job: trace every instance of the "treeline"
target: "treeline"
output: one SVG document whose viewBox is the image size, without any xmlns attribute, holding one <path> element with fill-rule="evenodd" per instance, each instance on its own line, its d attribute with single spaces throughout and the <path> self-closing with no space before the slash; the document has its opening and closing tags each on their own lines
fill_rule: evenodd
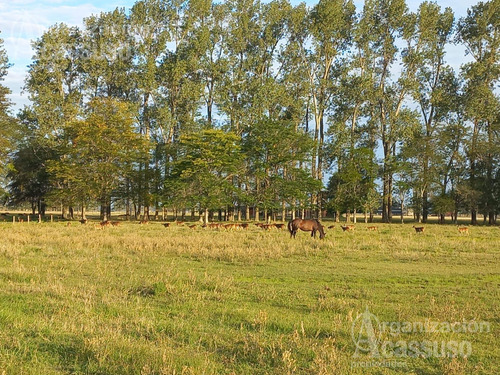
<svg viewBox="0 0 500 375">
<path fill-rule="evenodd" d="M 42 214 L 47 203 L 62 205 L 63 215 L 99 203 L 104 219 L 120 204 L 130 215 L 146 217 L 165 207 L 208 213 L 224 209 L 229 217 L 262 218 L 272 213 L 310 209 L 319 218 L 324 210 L 373 214 L 381 205 L 383 221 L 391 221 L 393 205 L 411 206 L 418 219 L 425 222 L 430 214 L 469 212 L 475 225 L 480 214 L 492 225 L 500 208 L 500 105 L 498 87 L 500 72 L 500 1 L 479 2 L 457 21 L 452 10 L 431 2 L 423 2 L 416 12 L 410 12 L 404 0 L 367 0 L 361 10 L 348 0 L 321 0 L 313 7 L 293 6 L 287 1 L 230 0 L 219 4 L 208 0 L 139 0 L 129 11 L 121 8 L 85 19 L 83 28 L 54 25 L 32 44 L 35 51 L 24 86 L 32 104 L 19 112 L 15 123 L 8 115 L 5 89 L 0 90 L 2 143 L 9 138 L 10 146 L 1 144 L 6 167 L 8 203 L 16 206 L 27 202 Z M 471 60 L 456 73 L 447 63 L 446 52 L 453 43 L 463 45 Z M 9 66 L 4 51 L 0 47 L 0 80 Z"/>
</svg>

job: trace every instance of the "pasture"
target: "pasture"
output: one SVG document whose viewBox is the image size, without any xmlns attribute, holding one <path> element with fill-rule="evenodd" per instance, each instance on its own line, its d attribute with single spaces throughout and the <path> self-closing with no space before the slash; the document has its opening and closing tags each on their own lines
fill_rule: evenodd
<svg viewBox="0 0 500 375">
<path fill-rule="evenodd" d="M 500 314 L 500 230 L 495 227 L 471 227 L 468 235 L 459 232 L 456 226 L 426 225 L 425 233 L 416 233 L 411 224 L 375 225 L 377 230 L 367 230 L 372 224 L 356 224 L 355 230 L 344 232 L 337 223 L 334 229 L 326 229 L 325 240 L 311 239 L 309 233 L 298 232 L 295 240 L 284 230 L 264 230 L 253 225 L 244 230 L 223 230 L 173 225 L 125 223 L 100 229 L 90 225 L 58 223 L 0 223 L 0 374 L 143 374 L 449 374 L 497 374 L 500 358 L 499 318 Z M 389 357 L 375 358 L 368 352 L 359 353 L 352 335 L 361 332 L 359 316 L 367 311 L 382 322 L 488 323 L 489 331 L 417 332 L 391 329 L 376 333 L 379 342 L 467 342 L 471 349 L 466 355 L 444 355 L 438 350 L 429 355 L 392 351 Z M 325 228 L 333 223 L 324 221 Z"/>
</svg>

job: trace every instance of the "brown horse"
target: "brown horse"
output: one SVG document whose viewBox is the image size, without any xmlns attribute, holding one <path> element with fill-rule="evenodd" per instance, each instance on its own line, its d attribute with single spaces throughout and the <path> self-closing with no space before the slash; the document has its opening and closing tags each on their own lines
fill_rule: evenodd
<svg viewBox="0 0 500 375">
<path fill-rule="evenodd" d="M 299 218 L 293 220 L 288 223 L 288 229 L 290 233 L 290 237 L 296 238 L 294 237 L 299 229 L 303 231 L 311 231 L 311 237 L 316 237 L 316 231 L 319 231 L 320 235 L 320 239 L 324 239 L 325 235 L 324 229 L 322 225 L 318 220 L 314 219 L 311 220 L 307 219 L 297 219 Z"/>
</svg>

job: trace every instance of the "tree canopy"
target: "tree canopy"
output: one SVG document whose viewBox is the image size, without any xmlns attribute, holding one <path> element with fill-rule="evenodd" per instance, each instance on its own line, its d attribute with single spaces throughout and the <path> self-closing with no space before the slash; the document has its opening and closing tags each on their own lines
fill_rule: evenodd
<svg viewBox="0 0 500 375">
<path fill-rule="evenodd" d="M 375 213 L 380 207 L 384 221 L 391 221 L 394 206 L 411 206 L 418 220 L 426 221 L 431 214 L 470 212 L 474 224 L 480 212 L 493 225 L 500 209 L 500 100 L 498 87 L 500 75 L 500 2 L 493 0 L 472 5 L 465 17 L 455 21 L 453 10 L 425 0 L 413 13 L 405 1 L 367 0 L 359 10 L 351 0 L 320 0 L 314 6 L 293 5 L 287 0 L 234 0 L 218 3 L 208 0 L 157 1 L 140 0 L 129 10 L 122 8 L 86 17 L 81 28 L 55 24 L 33 43 L 34 56 L 24 85 L 32 104 L 20 111 L 15 122 L 9 111 L 8 91 L 1 83 L 10 65 L 0 40 L 0 157 L 5 164 L 11 204 L 30 203 L 33 209 L 48 201 L 70 208 L 100 204 L 105 217 L 114 206 L 122 205 L 128 214 L 150 216 L 150 207 L 156 212 L 165 207 L 211 212 L 221 210 L 249 219 L 287 211 L 310 210 L 311 216 L 320 217 L 325 211 Z M 448 64 L 446 52 L 452 42 L 463 46 L 472 59 L 457 72 Z"/>
</svg>

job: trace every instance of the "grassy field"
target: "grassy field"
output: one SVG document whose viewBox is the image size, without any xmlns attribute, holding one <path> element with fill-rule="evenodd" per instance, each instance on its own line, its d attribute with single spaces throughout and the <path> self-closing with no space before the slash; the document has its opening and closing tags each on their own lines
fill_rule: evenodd
<svg viewBox="0 0 500 375">
<path fill-rule="evenodd" d="M 500 251 L 499 228 L 471 226 L 469 235 L 459 234 L 456 226 L 427 225 L 425 233 L 416 235 L 411 225 L 377 225 L 378 232 L 369 232 L 364 224 L 357 224 L 354 233 L 343 233 L 339 227 L 328 231 L 325 240 L 312 239 L 302 231 L 294 241 L 285 231 L 265 231 L 253 226 L 245 231 L 225 231 L 177 226 L 165 228 L 158 223 L 146 225 L 123 223 L 119 226 L 96 230 L 93 225 L 54 223 L 0 223 L 0 374 L 335 374 L 497 374 L 500 363 Z M 406 331 L 396 325 L 406 323 L 467 323 L 468 330 Z M 383 342 L 395 343 L 396 348 L 378 356 L 358 349 L 364 341 L 355 340 L 374 336 L 379 349 Z M 403 346 L 412 342 L 422 349 L 422 343 L 457 343 L 464 350 L 400 351 Z M 371 334 L 362 323 L 367 315 L 376 331 Z M 480 332 L 475 329 L 481 322 L 489 328 Z"/>
</svg>

